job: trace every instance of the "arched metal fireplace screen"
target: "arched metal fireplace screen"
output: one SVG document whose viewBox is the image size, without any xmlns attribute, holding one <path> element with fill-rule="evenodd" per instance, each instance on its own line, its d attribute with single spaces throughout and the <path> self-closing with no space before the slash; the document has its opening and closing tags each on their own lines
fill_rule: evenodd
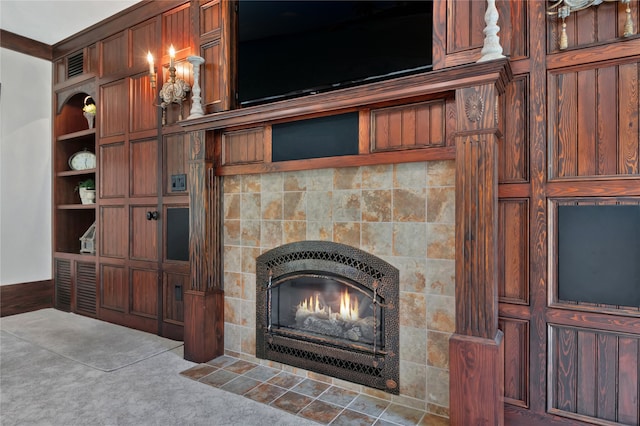
<svg viewBox="0 0 640 426">
<path fill-rule="evenodd" d="M 281 246 L 258 256 L 256 266 L 256 298 L 257 308 L 256 353 L 257 357 L 276 361 L 395 393 L 399 392 L 399 360 L 398 356 L 399 334 L 399 272 L 392 265 L 364 251 L 342 244 L 323 241 L 302 241 Z"/>
</svg>

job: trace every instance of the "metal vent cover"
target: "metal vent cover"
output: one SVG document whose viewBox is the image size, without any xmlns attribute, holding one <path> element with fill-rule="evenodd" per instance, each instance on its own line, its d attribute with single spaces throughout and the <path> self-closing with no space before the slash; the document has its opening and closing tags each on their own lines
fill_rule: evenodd
<svg viewBox="0 0 640 426">
<path fill-rule="evenodd" d="M 67 78 L 70 78 L 79 75 L 83 74 L 84 70 L 84 55 L 83 50 L 77 53 L 68 57 L 67 62 Z"/>
</svg>

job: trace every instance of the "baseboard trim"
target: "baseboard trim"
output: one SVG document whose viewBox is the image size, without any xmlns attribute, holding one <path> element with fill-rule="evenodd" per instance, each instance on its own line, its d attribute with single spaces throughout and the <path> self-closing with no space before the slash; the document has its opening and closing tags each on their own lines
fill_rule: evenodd
<svg viewBox="0 0 640 426">
<path fill-rule="evenodd" d="M 53 280 L 44 280 L 40 281 L 0 286 L 0 317 L 18 314 L 46 308 L 52 308 L 54 291 L 53 284 Z"/>
</svg>

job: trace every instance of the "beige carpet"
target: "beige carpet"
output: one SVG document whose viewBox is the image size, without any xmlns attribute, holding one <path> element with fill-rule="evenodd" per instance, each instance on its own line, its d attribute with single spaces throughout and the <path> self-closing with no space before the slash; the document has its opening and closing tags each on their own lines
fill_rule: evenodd
<svg viewBox="0 0 640 426">
<path fill-rule="evenodd" d="M 51 309 L 45 309 L 0 319 L 0 330 L 54 353 L 95 369 L 107 372 L 117 370 L 181 346 L 182 342 L 175 341 L 154 335 L 107 323 L 86 317 Z"/>
</svg>

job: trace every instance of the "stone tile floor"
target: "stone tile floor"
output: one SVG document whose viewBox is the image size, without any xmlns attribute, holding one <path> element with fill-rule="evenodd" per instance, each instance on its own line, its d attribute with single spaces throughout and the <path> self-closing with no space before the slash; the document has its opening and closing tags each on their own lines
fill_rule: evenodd
<svg viewBox="0 0 640 426">
<path fill-rule="evenodd" d="M 321 382 L 302 377 L 283 371 L 224 355 L 204 364 L 200 364 L 180 373 L 187 378 L 275 407 L 301 417 L 327 425 L 372 426 L 406 426 L 410 425 L 429 426 L 441 426 L 450 424 L 447 419 L 429 414 L 416 409 L 407 407 Z"/>
</svg>

